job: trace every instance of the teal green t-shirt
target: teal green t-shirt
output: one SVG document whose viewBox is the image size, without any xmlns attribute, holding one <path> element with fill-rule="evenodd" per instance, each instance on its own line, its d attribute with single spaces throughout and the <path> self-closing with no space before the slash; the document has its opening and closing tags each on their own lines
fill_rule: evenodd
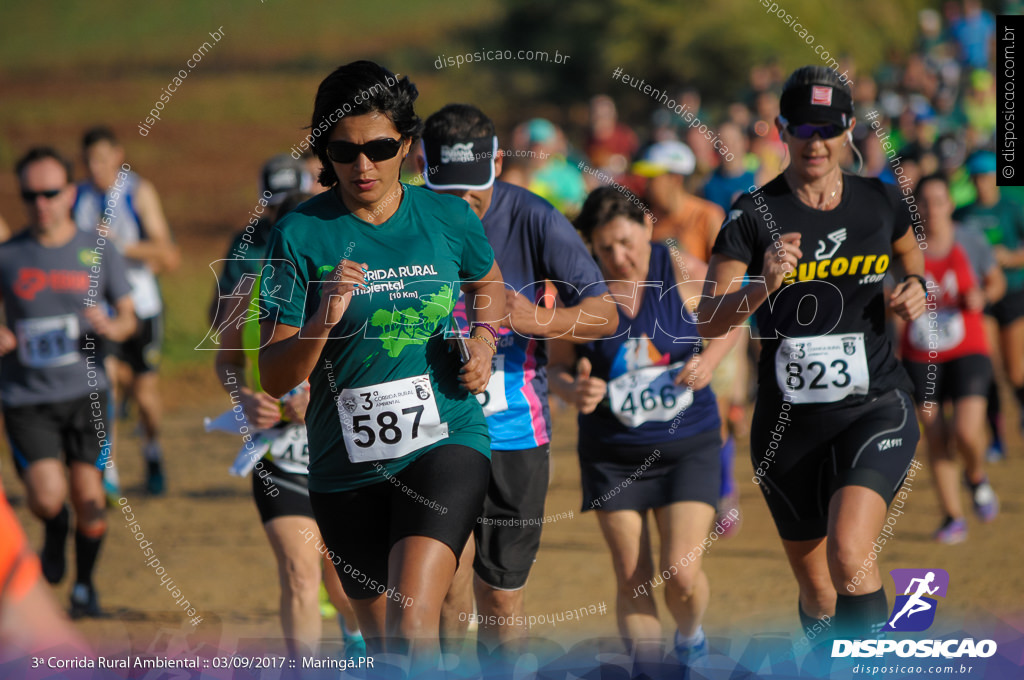
<svg viewBox="0 0 1024 680">
<path fill-rule="evenodd" d="M 480 403 L 458 384 L 459 353 L 450 351 L 445 336 L 462 281 L 478 280 L 490 271 L 495 257 L 479 220 L 464 200 L 406 185 L 396 214 L 381 223 L 366 222 L 352 214 L 331 190 L 306 201 L 279 222 L 272 233 L 261 288 L 261 302 L 268 320 L 301 328 L 319 307 L 321 285 L 341 259 L 366 263 L 368 291 L 358 290 L 341 320 L 330 333 L 310 380 L 311 398 L 306 417 L 309 440 L 309 489 L 318 492 L 344 491 L 384 481 L 438 445 L 460 444 L 490 456 L 490 439 Z"/>
<path fill-rule="evenodd" d="M 1024 209 L 1014 202 L 1004 197 L 992 206 L 984 206 L 977 202 L 959 209 L 954 214 L 954 219 L 983 233 L 991 245 L 1000 245 L 1012 251 L 1024 247 Z M 1007 292 L 1013 292 L 1024 290 L 1024 268 L 1003 269 L 1007 282 Z"/>
</svg>

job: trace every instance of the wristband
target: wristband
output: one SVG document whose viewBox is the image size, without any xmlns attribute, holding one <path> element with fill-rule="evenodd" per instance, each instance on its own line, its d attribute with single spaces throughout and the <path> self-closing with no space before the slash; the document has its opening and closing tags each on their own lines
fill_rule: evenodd
<svg viewBox="0 0 1024 680">
<path fill-rule="evenodd" d="M 473 322 L 471 325 L 471 329 L 474 329 L 478 327 L 483 328 L 491 334 L 493 339 L 497 340 L 498 334 L 496 330 L 489 324 L 485 322 Z"/>
<path fill-rule="evenodd" d="M 492 351 L 492 356 L 497 353 L 496 346 L 494 342 L 489 339 L 485 337 L 477 336 L 471 336 L 470 339 L 479 341 L 485 343 Z"/>
<path fill-rule="evenodd" d="M 927 299 L 929 292 L 926 280 L 921 275 L 915 274 L 908 274 L 901 279 L 901 283 L 905 282 L 909 279 L 915 279 L 920 282 L 925 293 Z"/>
</svg>

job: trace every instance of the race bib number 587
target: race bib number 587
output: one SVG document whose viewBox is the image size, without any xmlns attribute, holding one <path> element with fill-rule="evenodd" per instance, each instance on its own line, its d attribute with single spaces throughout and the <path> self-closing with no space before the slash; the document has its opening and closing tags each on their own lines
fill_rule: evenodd
<svg viewBox="0 0 1024 680">
<path fill-rule="evenodd" d="M 398 458 L 448 437 L 448 424 L 441 422 L 433 390 L 428 375 L 414 377 L 363 387 L 343 390 L 338 399 L 338 410 L 349 459 L 354 463 Z"/>
</svg>

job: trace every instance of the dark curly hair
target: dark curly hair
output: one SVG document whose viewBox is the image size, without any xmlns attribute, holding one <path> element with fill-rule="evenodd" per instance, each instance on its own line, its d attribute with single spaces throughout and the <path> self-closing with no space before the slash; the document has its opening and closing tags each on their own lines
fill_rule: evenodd
<svg viewBox="0 0 1024 680">
<path fill-rule="evenodd" d="M 327 140 L 339 120 L 347 116 L 356 116 L 372 113 L 381 113 L 390 120 L 403 139 L 417 140 L 423 129 L 423 122 L 415 113 L 413 104 L 418 95 L 418 90 L 408 77 L 399 78 L 389 70 L 371 61 L 361 60 L 338 67 L 320 83 L 315 100 L 311 124 L 312 132 L 311 149 L 321 161 L 322 167 L 318 180 L 323 187 L 330 187 L 339 181 L 326 153 Z"/>
<path fill-rule="evenodd" d="M 579 214 L 573 224 L 580 232 L 585 240 L 589 242 L 594 231 L 619 216 L 623 216 L 641 226 L 645 225 L 645 215 L 643 210 L 631 200 L 630 196 L 610 186 L 604 186 L 596 189 L 589 194 L 584 203 Z"/>
</svg>

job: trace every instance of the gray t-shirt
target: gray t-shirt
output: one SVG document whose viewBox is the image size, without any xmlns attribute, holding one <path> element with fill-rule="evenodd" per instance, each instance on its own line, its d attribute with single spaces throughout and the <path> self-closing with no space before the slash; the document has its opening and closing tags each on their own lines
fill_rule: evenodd
<svg viewBox="0 0 1024 680">
<path fill-rule="evenodd" d="M 964 250 L 980 285 L 986 273 L 997 265 L 991 246 L 983 233 L 973 227 L 964 225 L 956 225 L 955 230 L 955 239 Z"/>
<path fill-rule="evenodd" d="M 124 259 L 109 241 L 99 245 L 99 234 L 76 231 L 72 240 L 62 246 L 51 248 L 42 245 L 26 230 L 0 246 L 0 285 L 6 324 L 17 337 L 17 348 L 0 358 L 0 398 L 5 406 L 25 406 L 71 400 L 107 389 L 108 384 L 103 365 L 105 341 L 94 332 L 84 315 L 87 303 L 112 305 L 131 292 L 127 279 Z"/>
</svg>

